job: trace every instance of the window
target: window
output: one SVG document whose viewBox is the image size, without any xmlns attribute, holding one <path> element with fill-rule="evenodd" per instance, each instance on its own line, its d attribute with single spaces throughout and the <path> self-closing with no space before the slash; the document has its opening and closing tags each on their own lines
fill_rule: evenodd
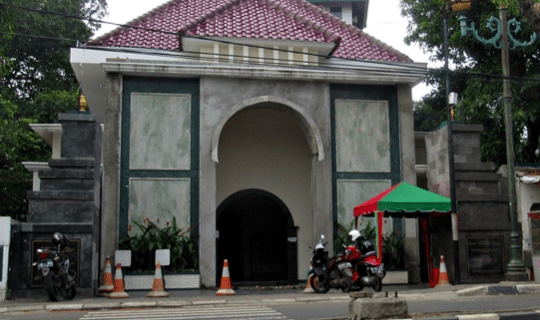
<svg viewBox="0 0 540 320">
<path fill-rule="evenodd" d="M 341 19 L 342 17 L 342 8 L 340 7 L 330 7 L 330 13 L 335 16 Z"/>
</svg>

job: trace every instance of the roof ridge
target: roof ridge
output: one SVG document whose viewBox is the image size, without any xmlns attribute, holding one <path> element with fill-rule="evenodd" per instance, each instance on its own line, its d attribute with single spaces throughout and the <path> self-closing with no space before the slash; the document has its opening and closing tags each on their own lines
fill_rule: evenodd
<svg viewBox="0 0 540 320">
<path fill-rule="evenodd" d="M 372 36 L 361 30 L 360 29 L 360 33 L 364 36 L 366 40 L 384 49 L 401 58 L 406 59 L 410 62 L 414 62 L 410 57 L 403 53 L 402 53 L 396 49 L 382 41 Z"/>
<path fill-rule="evenodd" d="M 339 43 L 341 40 L 341 36 L 329 28 L 320 25 L 301 14 L 283 6 L 278 0 L 254 0 L 265 3 L 276 10 L 278 12 L 282 12 L 286 16 L 293 19 L 293 20 L 306 26 L 306 28 L 311 29 L 317 32 L 321 33 L 330 41 Z M 307 3 L 307 1 L 303 0 L 296 0 L 298 4 Z"/>
<path fill-rule="evenodd" d="M 146 13 L 131 20 L 124 24 L 122 25 L 128 26 L 132 25 L 146 17 L 151 15 L 165 7 L 177 1 L 178 0 L 170 0 L 151 10 Z M 119 31 L 119 29 L 126 28 L 126 27 L 121 26 L 117 26 L 117 27 L 110 31 L 92 40 L 92 42 L 100 43 L 97 40 L 103 39 L 108 37 Z"/>
<path fill-rule="evenodd" d="M 195 27 L 196 25 L 201 24 L 215 17 L 225 13 L 225 12 L 234 7 L 246 2 L 255 1 L 262 3 L 282 14 L 292 19 L 296 22 L 305 25 L 305 27 L 321 34 L 330 41 L 338 43 L 342 40 L 339 34 L 328 28 L 320 25 L 314 22 L 305 16 L 284 6 L 277 0 L 227 0 L 229 1 L 196 18 L 192 19 L 185 25 L 179 29 L 179 33 L 184 34 L 189 30 Z M 296 0 L 298 1 L 305 2 L 304 0 Z"/>
<path fill-rule="evenodd" d="M 223 13 L 229 9 L 242 3 L 254 0 L 228 0 L 224 3 L 199 16 L 199 17 L 191 19 L 188 23 L 181 27 L 178 31 L 180 33 L 184 33 L 191 29 L 197 25 L 202 23 Z"/>
</svg>

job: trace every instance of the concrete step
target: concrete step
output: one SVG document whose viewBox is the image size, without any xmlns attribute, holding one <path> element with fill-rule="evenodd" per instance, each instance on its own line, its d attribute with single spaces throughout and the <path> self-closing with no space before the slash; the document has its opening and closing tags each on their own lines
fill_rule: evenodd
<svg viewBox="0 0 540 320">
<path fill-rule="evenodd" d="M 491 172 L 495 171 L 495 164 L 493 163 L 486 163 L 481 162 L 477 163 L 455 163 L 454 166 L 455 172 L 457 173 L 461 171 L 467 171 L 465 172 L 474 171 Z"/>
<path fill-rule="evenodd" d="M 508 202 L 508 193 L 492 194 L 475 194 L 467 193 L 460 191 L 456 190 L 456 198 L 458 202 L 486 202 L 503 203 Z"/>
<path fill-rule="evenodd" d="M 54 200 L 63 201 L 67 200 L 80 201 L 94 201 L 94 194 L 93 190 L 91 191 L 84 191 L 50 190 L 41 191 L 28 191 L 27 194 L 29 200 Z"/>
<path fill-rule="evenodd" d="M 38 175 L 40 179 L 94 179 L 94 169 L 53 169 L 47 170 L 39 171 Z"/>
<path fill-rule="evenodd" d="M 43 191 L 76 191 L 74 190 L 83 191 L 90 191 L 94 189 L 94 179 L 41 179 L 40 189 Z"/>
<path fill-rule="evenodd" d="M 77 168 L 75 169 L 84 168 L 94 168 L 96 164 L 94 157 L 82 157 L 80 158 L 69 158 L 49 159 L 49 164 L 50 168 Z"/>
<path fill-rule="evenodd" d="M 503 178 L 502 175 L 496 174 L 498 173 L 484 172 L 455 172 L 455 180 L 458 181 L 489 181 L 498 182 Z"/>
<path fill-rule="evenodd" d="M 29 207 L 28 222 L 33 223 L 57 223 L 60 221 L 63 223 L 91 223 L 97 220 L 97 216 L 98 208 L 94 205 L 93 201 L 73 201 L 69 200 L 63 201 L 41 200 L 31 200 L 29 203 Z"/>
</svg>

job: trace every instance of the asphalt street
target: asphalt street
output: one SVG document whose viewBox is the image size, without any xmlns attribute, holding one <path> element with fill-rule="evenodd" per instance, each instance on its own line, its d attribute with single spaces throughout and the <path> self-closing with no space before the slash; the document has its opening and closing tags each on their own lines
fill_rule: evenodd
<svg viewBox="0 0 540 320">
<path fill-rule="evenodd" d="M 0 315 L 0 320 L 80 320 L 102 320 L 109 319 L 122 320 L 126 319 L 149 320 L 162 320 L 166 319 L 179 320 L 206 319 L 206 320 L 223 319 L 256 320 L 291 319 L 297 320 L 318 319 L 346 319 L 348 315 L 348 299 L 331 299 L 301 303 L 279 302 L 278 300 L 268 305 L 244 303 L 239 302 L 233 305 L 213 306 L 188 306 L 177 308 L 136 308 L 119 310 L 71 311 L 48 311 L 8 313 Z M 443 316 L 459 314 L 495 313 L 536 310 L 540 310 L 540 294 L 520 295 L 475 296 L 465 297 L 451 295 L 445 292 L 418 295 L 408 294 L 401 295 L 407 302 L 410 315 L 415 317 L 424 316 Z M 334 296 L 347 296 L 343 294 L 334 294 Z M 278 293 L 275 297 L 279 297 Z"/>
</svg>

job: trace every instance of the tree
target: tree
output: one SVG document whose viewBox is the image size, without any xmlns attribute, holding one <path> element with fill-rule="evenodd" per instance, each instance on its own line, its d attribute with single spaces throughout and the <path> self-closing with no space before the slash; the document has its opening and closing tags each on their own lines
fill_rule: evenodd
<svg viewBox="0 0 540 320">
<path fill-rule="evenodd" d="M 94 23 L 86 24 L 83 20 L 22 9 L 14 6 L 22 6 L 69 15 L 97 19 L 101 19 L 106 12 L 106 4 L 104 0 L 49 0 L 45 1 L 33 0 L 2 0 L 6 5 L 0 5 L 0 60 L 4 62 L 0 71 L 0 214 L 24 221 L 27 211 L 26 191 L 31 190 L 31 173 L 24 168 L 21 161 L 46 161 L 50 158 L 51 150 L 38 135 L 30 129 L 29 124 L 57 122 L 58 114 L 75 108 L 79 89 L 76 79 L 69 63 L 69 49 L 77 44 L 73 40 L 86 42 L 99 27 Z"/>
<path fill-rule="evenodd" d="M 502 67 L 500 50 L 490 46 L 485 46 L 471 36 L 461 36 L 456 15 L 450 12 L 448 16 L 449 58 L 454 70 L 450 75 L 452 91 L 458 92 L 463 100 L 456 110 L 457 119 L 469 123 L 480 123 L 484 125 L 484 131 L 481 136 L 482 146 L 482 156 L 484 161 L 492 161 L 498 164 L 506 163 L 506 155 L 500 150 L 504 150 L 504 127 L 502 113 Z M 538 161 L 535 151 L 538 147 L 538 140 L 540 132 L 540 108 L 538 108 L 539 99 L 536 94 L 539 83 L 540 66 L 537 62 L 540 46 L 535 45 L 527 48 L 514 49 L 510 52 L 511 76 L 518 80 L 512 80 L 513 100 L 512 99 L 516 161 L 521 162 L 531 162 Z M 408 35 L 405 41 L 409 43 L 415 42 L 431 55 L 432 60 L 444 61 L 443 44 L 443 7 L 447 4 L 442 0 L 402 0 L 401 5 L 402 15 L 409 17 Z M 422 102 L 434 110 L 441 112 L 445 109 L 445 72 L 440 70 L 432 74 L 425 82 L 434 86 L 434 90 Z M 468 13 L 469 21 L 474 21 L 481 34 L 487 38 L 492 34 L 485 26 L 485 21 L 491 16 L 498 16 L 498 6 L 490 1 L 476 1 L 474 9 Z M 532 31 L 529 24 L 523 23 L 524 30 L 521 36 L 530 35 Z"/>
<path fill-rule="evenodd" d="M 12 68 L 0 80 L 0 88 L 3 88 L 2 95 L 11 99 L 21 99 L 32 100 L 37 93 L 44 92 L 48 90 L 69 90 L 77 86 L 74 74 L 69 63 L 69 48 L 76 46 L 77 42 L 87 42 L 93 32 L 99 27 L 94 24 L 88 25 L 82 20 L 59 15 L 48 14 L 43 12 L 30 11 L 10 6 L 2 6 L 16 13 L 17 19 L 16 24 L 11 27 L 16 36 L 12 36 L 8 44 L 4 46 L 3 56 L 13 64 Z M 25 2 L 25 6 L 44 11 L 54 12 L 66 15 L 98 19 L 102 18 L 106 12 L 104 0 L 51 0 L 45 1 L 31 0 Z M 13 0 L 8 0 L 8 4 L 18 3 Z M 26 37 L 21 35 L 29 35 L 37 37 Z"/>
<path fill-rule="evenodd" d="M 520 8 L 524 15 L 527 19 L 530 24 L 533 31 L 537 33 L 537 34 L 540 39 L 540 14 L 538 10 L 540 6 L 532 0 L 519 0 L 519 4 Z"/>
</svg>

